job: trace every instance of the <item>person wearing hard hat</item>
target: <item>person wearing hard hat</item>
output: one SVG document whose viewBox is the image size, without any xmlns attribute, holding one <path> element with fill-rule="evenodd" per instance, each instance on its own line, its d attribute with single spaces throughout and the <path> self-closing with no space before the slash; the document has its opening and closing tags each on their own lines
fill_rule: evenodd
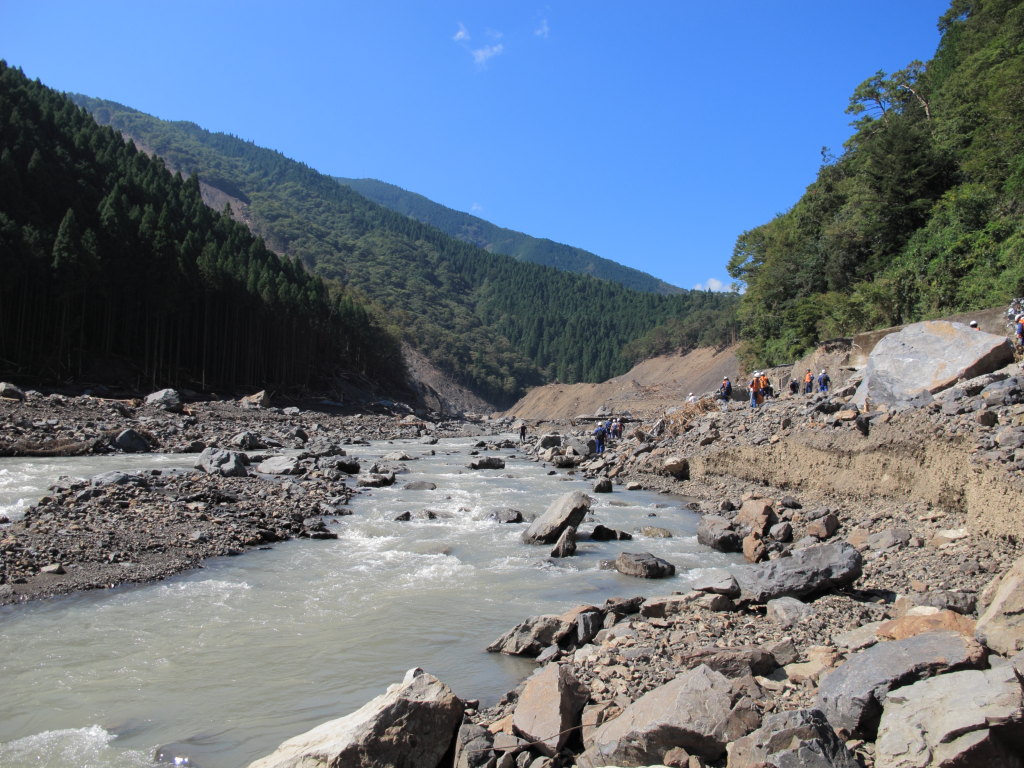
<svg viewBox="0 0 1024 768">
<path fill-rule="evenodd" d="M 818 391 L 821 393 L 827 393 L 829 390 L 830 382 L 830 378 L 825 369 L 822 369 L 818 377 Z"/>
</svg>

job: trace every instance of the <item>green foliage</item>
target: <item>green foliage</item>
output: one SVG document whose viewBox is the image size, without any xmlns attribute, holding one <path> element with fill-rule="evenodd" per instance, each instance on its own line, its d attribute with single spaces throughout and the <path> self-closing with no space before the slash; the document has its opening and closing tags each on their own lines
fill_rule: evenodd
<svg viewBox="0 0 1024 768">
<path fill-rule="evenodd" d="M 955 0 L 940 21 L 943 38 L 935 57 L 926 65 L 916 61 L 892 76 L 880 71 L 854 89 L 849 108 L 856 130 L 841 156 L 823 165 L 815 181 L 791 210 L 738 237 L 729 273 L 747 286 L 739 311 L 745 358 L 752 365 L 782 364 L 804 354 L 819 340 L 872 328 L 997 305 L 1021 293 L 1021 234 L 1024 216 L 1024 8 L 1022 0 Z"/>
<path fill-rule="evenodd" d="M 234 209 L 274 250 L 301 261 L 323 277 L 342 282 L 350 293 L 365 297 L 382 310 L 397 333 L 455 379 L 496 404 L 510 403 L 527 387 L 555 377 L 564 381 L 599 381 L 624 372 L 631 361 L 624 348 L 658 326 L 680 320 L 693 310 L 705 313 L 700 334 L 674 327 L 663 335 L 663 343 L 685 348 L 695 343 L 721 343 L 730 337 L 736 297 L 688 291 L 670 295 L 637 292 L 618 284 L 494 254 L 364 198 L 350 188 L 274 152 L 230 136 L 209 133 L 192 124 L 164 122 L 113 103 L 77 96 L 76 100 L 103 121 L 159 153 L 170 166 L 234 197 Z"/>
<path fill-rule="evenodd" d="M 0 178 L 0 329 L 0 365 L 6 371 L 35 379 L 104 376 L 111 361 L 123 361 L 138 374 L 137 386 L 180 385 L 229 388 L 270 387 L 295 390 L 328 382 L 335 376 L 357 374 L 386 382 L 400 379 L 399 343 L 374 320 L 368 308 L 337 288 L 333 290 L 294 261 L 279 259 L 243 226 L 204 206 L 197 180 L 170 174 L 161 162 L 139 152 L 112 129 L 99 127 L 89 114 L 67 99 L 0 62 Z"/>
</svg>

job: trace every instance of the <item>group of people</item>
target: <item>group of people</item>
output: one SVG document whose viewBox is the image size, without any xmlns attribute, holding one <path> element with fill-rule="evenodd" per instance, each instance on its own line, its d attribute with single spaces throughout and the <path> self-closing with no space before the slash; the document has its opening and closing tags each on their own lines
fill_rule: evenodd
<svg viewBox="0 0 1024 768">
<path fill-rule="evenodd" d="M 606 442 L 611 439 L 621 439 L 623 432 L 623 425 L 620 418 L 599 422 L 592 433 L 595 441 L 595 454 L 602 454 L 605 449 Z"/>
<path fill-rule="evenodd" d="M 750 397 L 750 408 L 756 408 L 768 398 L 776 397 L 776 393 L 765 371 L 754 371 L 747 387 Z M 818 392 L 826 393 L 830 390 L 831 380 L 825 368 L 815 377 L 812 373 L 811 369 L 807 369 L 803 379 L 803 393 L 808 394 L 813 393 L 816 384 Z M 732 399 L 733 387 L 729 377 L 724 377 L 716 395 L 717 399 L 727 403 Z M 789 384 L 790 393 L 796 396 L 801 390 L 801 382 L 794 377 Z"/>
</svg>

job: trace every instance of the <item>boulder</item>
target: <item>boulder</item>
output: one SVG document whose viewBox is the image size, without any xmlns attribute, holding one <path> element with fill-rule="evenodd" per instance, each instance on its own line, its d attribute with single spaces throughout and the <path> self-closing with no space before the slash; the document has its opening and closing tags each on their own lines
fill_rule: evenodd
<svg viewBox="0 0 1024 768">
<path fill-rule="evenodd" d="M 601 478 L 594 483 L 593 490 L 594 493 L 612 493 L 613 489 L 612 481 L 608 478 Z"/>
<path fill-rule="evenodd" d="M 358 487 L 366 487 L 371 488 L 388 487 L 394 484 L 396 480 L 396 475 L 392 472 L 383 474 L 379 473 L 369 472 L 359 476 L 356 482 Z"/>
<path fill-rule="evenodd" d="M 768 601 L 766 608 L 766 617 L 785 628 L 797 625 L 814 612 L 814 607 L 792 597 L 785 596 Z"/>
<path fill-rule="evenodd" d="M 495 456 L 489 456 L 476 459 L 467 464 L 467 468 L 474 470 L 497 469 L 505 469 L 505 463 L 502 458 Z"/>
<path fill-rule="evenodd" d="M 591 539 L 597 541 L 624 540 L 632 540 L 632 535 L 626 532 L 614 529 L 598 524 L 594 529 L 590 536 Z"/>
<path fill-rule="evenodd" d="M 199 456 L 196 468 L 201 470 L 207 474 L 219 474 L 226 477 L 243 477 L 248 474 L 246 466 L 247 460 L 245 456 L 237 452 L 224 450 L 208 446 Z"/>
<path fill-rule="evenodd" d="M 726 744 L 746 734 L 760 723 L 750 721 L 747 700 L 735 701 L 730 682 L 725 676 L 704 665 L 683 673 L 668 683 L 648 692 L 625 708 L 618 717 L 604 724 L 592 734 L 590 746 L 576 759 L 577 768 L 597 768 L 610 765 L 637 766 L 659 763 L 668 750 L 678 747 L 705 760 L 718 760 L 724 753 Z"/>
<path fill-rule="evenodd" d="M 454 762 L 454 768 L 492 768 L 495 764 L 495 758 L 492 749 L 494 737 L 485 727 L 467 722 L 460 727 L 456 739 Z"/>
<path fill-rule="evenodd" d="M 844 729 L 854 736 L 873 740 L 887 695 L 893 689 L 940 673 L 982 666 L 985 658 L 984 648 L 974 640 L 953 632 L 930 632 L 895 641 L 879 643 L 852 655 L 821 680 L 816 703 L 834 727 Z"/>
<path fill-rule="evenodd" d="M 240 405 L 245 408 L 269 408 L 271 403 L 271 399 L 269 394 L 266 390 L 262 390 L 256 393 L 242 397 L 239 401 Z"/>
<path fill-rule="evenodd" d="M 110 471 L 98 474 L 90 478 L 90 485 L 97 487 L 102 487 L 112 485 L 145 485 L 145 480 L 140 476 L 116 470 Z"/>
<path fill-rule="evenodd" d="M 661 471 L 665 474 L 669 475 L 679 480 L 689 480 L 690 471 L 688 459 L 680 456 L 669 456 L 662 462 Z"/>
<path fill-rule="evenodd" d="M 524 521 L 523 515 L 520 511 L 510 508 L 499 508 L 489 512 L 487 518 L 500 523 L 512 524 L 513 523 L 520 523 Z"/>
<path fill-rule="evenodd" d="M 259 435 L 249 430 L 245 430 L 236 434 L 230 438 L 229 444 L 244 451 L 258 450 L 267 447 L 263 440 Z"/>
<path fill-rule="evenodd" d="M 544 756 L 553 757 L 564 747 L 573 733 L 573 729 L 580 724 L 580 715 L 589 695 L 589 689 L 578 680 L 573 673 L 571 665 L 549 663 L 529 679 L 518 699 L 512 717 L 512 722 L 515 733 L 528 741 Z"/>
<path fill-rule="evenodd" d="M 892 768 L 952 768 L 956 766 L 1020 766 L 1024 742 L 1024 697 L 1021 684 L 1011 664 L 1005 664 L 988 670 L 967 670 L 940 675 L 891 691 L 886 698 L 876 744 L 876 765 Z"/>
<path fill-rule="evenodd" d="M 744 501 L 738 513 L 733 521 L 735 525 L 747 527 L 752 531 L 763 536 L 771 526 L 779 521 L 770 502 L 763 499 L 749 499 Z"/>
<path fill-rule="evenodd" d="M 692 589 L 703 592 L 724 595 L 730 597 L 738 597 L 740 593 L 739 587 L 733 575 L 723 568 L 712 568 L 705 571 L 693 580 Z"/>
<path fill-rule="evenodd" d="M 573 491 L 562 496 L 554 501 L 542 515 L 532 522 L 528 528 L 522 535 L 522 542 L 529 544 L 549 544 L 554 543 L 568 526 L 578 527 L 589 511 L 592 502 L 591 498 L 581 491 Z"/>
<path fill-rule="evenodd" d="M 763 603 L 782 596 L 803 597 L 819 594 L 833 588 L 851 583 L 861 576 L 862 560 L 860 553 L 847 542 L 834 542 L 829 544 L 810 546 L 793 552 L 791 557 L 781 558 L 764 563 L 736 566 L 727 569 L 734 578 L 740 590 L 740 599 L 744 601 Z"/>
<path fill-rule="evenodd" d="M 898 411 L 927 404 L 935 393 L 953 386 L 958 380 L 972 378 L 1000 368 L 1013 361 L 1013 350 L 1008 338 L 978 331 L 960 323 L 929 321 L 910 325 L 881 339 L 869 355 L 863 379 L 851 401 L 863 410 L 881 410 Z"/>
<path fill-rule="evenodd" d="M 820 710 L 807 709 L 780 712 L 767 715 L 759 729 L 735 741 L 730 747 L 728 768 L 789 768 L 797 766 L 804 768 L 859 768 L 860 762 L 847 748 Z"/>
<path fill-rule="evenodd" d="M 514 655 L 537 657 L 546 647 L 559 644 L 572 635 L 576 628 L 574 623 L 553 615 L 542 615 L 528 618 L 487 646 L 486 651 Z"/>
<path fill-rule="evenodd" d="M 556 543 L 551 553 L 551 557 L 558 558 L 570 557 L 575 554 L 577 548 L 576 539 L 576 528 L 573 526 L 568 526 L 562 533 Z"/>
<path fill-rule="evenodd" d="M 428 490 L 426 491 L 435 490 L 437 487 L 435 483 L 428 481 L 414 481 L 407 483 L 403 486 L 403 490 L 417 491 Z"/>
<path fill-rule="evenodd" d="M 1024 648 L 1024 556 L 1016 561 L 1007 572 L 993 580 L 984 592 L 993 595 L 978 619 L 976 627 L 976 636 L 990 648 L 1004 655 L 1013 655 Z"/>
<path fill-rule="evenodd" d="M 348 716 L 328 722 L 282 743 L 271 755 L 251 763 L 249 768 L 298 768 L 315 765 L 341 765 L 358 768 L 386 765 L 395 768 L 437 768 L 451 747 L 462 721 L 464 704 L 443 682 L 419 669 L 413 669 L 406 674 L 405 679 Z"/>
<path fill-rule="evenodd" d="M 691 669 L 704 665 L 730 678 L 744 677 L 750 675 L 768 675 L 778 667 L 778 663 L 772 654 L 760 646 L 747 646 L 726 647 L 708 646 L 683 652 L 673 657 L 673 662 L 681 669 Z"/>
<path fill-rule="evenodd" d="M 758 563 L 768 559 L 768 551 L 761 534 L 756 531 L 752 531 L 742 540 L 742 551 L 745 559 L 751 563 Z"/>
<path fill-rule="evenodd" d="M 25 401 L 25 393 L 17 386 L 9 382 L 0 382 L 0 397 L 10 399 Z"/>
<path fill-rule="evenodd" d="M 183 401 L 179 393 L 173 389 L 167 388 L 151 393 L 145 397 L 145 404 L 159 408 L 169 412 L 180 413 L 183 409 Z"/>
<path fill-rule="evenodd" d="M 555 447 L 560 447 L 562 443 L 562 439 L 560 435 L 556 434 L 547 434 L 539 437 L 537 445 L 537 449 L 543 449 Z"/>
<path fill-rule="evenodd" d="M 264 460 L 256 466 L 256 471 L 262 474 L 280 475 L 278 474 L 288 475 L 301 474 L 303 470 L 296 457 L 290 456 L 275 456 Z"/>
<path fill-rule="evenodd" d="M 932 613 L 921 614 L 909 613 L 898 618 L 883 622 L 876 630 L 876 637 L 885 640 L 899 640 L 926 632 L 939 631 L 951 631 L 958 632 L 967 637 L 973 637 L 975 633 L 976 623 L 973 619 L 950 610 L 938 610 Z"/>
<path fill-rule="evenodd" d="M 676 570 L 674 565 L 649 553 L 628 553 L 624 552 L 619 554 L 615 561 L 615 569 L 625 575 L 646 578 L 665 578 L 675 575 Z"/>
<path fill-rule="evenodd" d="M 732 526 L 732 522 L 722 516 L 714 515 L 704 515 L 698 524 L 697 533 L 698 542 L 717 551 L 726 552 L 740 552 L 742 537 Z"/>
<path fill-rule="evenodd" d="M 141 453 L 150 451 L 151 447 L 149 441 L 140 433 L 133 429 L 127 429 L 122 431 L 114 438 L 113 443 L 116 448 L 126 453 Z"/>
<path fill-rule="evenodd" d="M 839 521 L 836 515 L 831 512 L 811 522 L 807 527 L 806 534 L 820 540 L 824 540 L 830 538 L 839 527 Z"/>
</svg>

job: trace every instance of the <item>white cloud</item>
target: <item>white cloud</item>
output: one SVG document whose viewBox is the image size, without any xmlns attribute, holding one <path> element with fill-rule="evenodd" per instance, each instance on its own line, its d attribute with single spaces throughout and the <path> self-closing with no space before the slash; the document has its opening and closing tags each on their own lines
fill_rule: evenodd
<svg viewBox="0 0 1024 768">
<path fill-rule="evenodd" d="M 484 207 L 477 202 L 473 202 L 470 208 L 470 212 L 475 213 L 479 213 L 484 211 Z"/>
<path fill-rule="evenodd" d="M 693 290 L 708 290 L 714 292 L 721 292 L 729 289 L 724 282 L 715 278 L 710 278 L 704 283 L 695 285 Z"/>
<path fill-rule="evenodd" d="M 452 39 L 458 42 L 464 41 L 470 39 L 470 35 L 468 30 L 465 25 L 460 22 L 458 25 L 458 29 Z"/>
<path fill-rule="evenodd" d="M 550 29 L 547 18 L 543 18 L 540 22 L 539 26 L 534 32 L 535 35 L 544 38 L 548 38 L 550 33 Z"/>
<path fill-rule="evenodd" d="M 503 44 L 499 44 L 483 47 L 471 51 L 474 60 L 477 65 L 481 66 L 485 65 L 488 60 L 502 53 L 504 48 Z"/>
</svg>

